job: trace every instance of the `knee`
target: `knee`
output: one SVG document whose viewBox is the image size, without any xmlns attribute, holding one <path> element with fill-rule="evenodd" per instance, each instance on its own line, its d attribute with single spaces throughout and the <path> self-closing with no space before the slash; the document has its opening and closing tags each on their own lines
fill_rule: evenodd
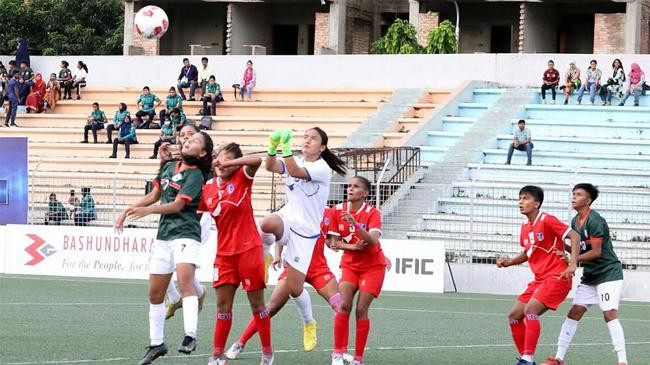
<svg viewBox="0 0 650 365">
<path fill-rule="evenodd" d="M 521 311 L 515 310 L 511 310 L 508 315 L 508 319 L 511 321 L 513 320 L 517 320 L 518 321 L 523 319 L 524 315 L 525 314 Z"/>
<path fill-rule="evenodd" d="M 339 312 L 343 314 L 349 314 L 351 311 L 352 307 L 352 303 L 348 301 L 342 301 L 339 310 Z"/>
<path fill-rule="evenodd" d="M 152 290 L 150 290 L 149 293 L 149 302 L 152 304 L 160 304 L 164 302 L 164 292 L 162 293 L 156 292 Z"/>
<path fill-rule="evenodd" d="M 357 319 L 367 319 L 368 317 L 368 307 L 364 305 L 357 305 L 355 312 L 355 315 Z"/>
<path fill-rule="evenodd" d="M 615 310 L 611 310 L 603 312 L 605 322 L 609 322 L 617 319 L 617 311 Z"/>
<path fill-rule="evenodd" d="M 570 310 L 567 316 L 569 318 L 576 321 L 580 321 L 586 311 L 586 308 L 579 306 L 573 306 Z"/>
</svg>

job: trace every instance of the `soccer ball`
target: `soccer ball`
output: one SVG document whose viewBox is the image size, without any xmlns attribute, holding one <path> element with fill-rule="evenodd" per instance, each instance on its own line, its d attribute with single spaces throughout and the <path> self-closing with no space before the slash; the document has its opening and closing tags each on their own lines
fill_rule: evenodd
<svg viewBox="0 0 650 365">
<path fill-rule="evenodd" d="M 137 33 L 143 37 L 148 39 L 159 38 L 163 36 L 168 29 L 169 23 L 167 14 L 160 8 L 156 6 L 150 5 L 142 8 L 136 13 L 134 22 Z"/>
</svg>

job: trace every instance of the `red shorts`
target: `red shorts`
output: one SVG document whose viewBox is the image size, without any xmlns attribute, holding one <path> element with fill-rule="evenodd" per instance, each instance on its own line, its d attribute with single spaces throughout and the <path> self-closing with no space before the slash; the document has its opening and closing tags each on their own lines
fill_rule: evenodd
<svg viewBox="0 0 650 365">
<path fill-rule="evenodd" d="M 572 287 L 572 280 L 568 279 L 552 276 L 542 280 L 535 280 L 529 283 L 527 289 L 519 296 L 517 300 L 524 303 L 528 303 L 532 297 L 533 298 L 537 299 L 550 309 L 556 310 L 567 297 Z"/>
<path fill-rule="evenodd" d="M 342 267 L 342 273 L 340 282 L 348 282 L 356 284 L 360 291 L 371 293 L 374 297 L 379 297 L 385 276 L 385 267 L 379 266 L 363 271 L 356 270 L 349 267 Z"/>
<path fill-rule="evenodd" d="M 325 267 L 314 269 L 311 268 L 309 269 L 305 278 L 305 282 L 311 285 L 314 289 L 318 291 L 327 285 L 331 280 L 336 279 L 330 270 L 326 265 Z M 281 274 L 278 280 L 285 280 L 288 274 L 288 268 L 285 268 Z"/>
<path fill-rule="evenodd" d="M 254 248 L 233 256 L 223 256 L 217 255 L 214 265 L 213 278 L 213 287 L 215 288 L 225 284 L 239 285 L 241 282 L 242 288 L 246 291 L 253 291 L 266 288 L 265 281 L 264 260 L 261 246 Z"/>
</svg>

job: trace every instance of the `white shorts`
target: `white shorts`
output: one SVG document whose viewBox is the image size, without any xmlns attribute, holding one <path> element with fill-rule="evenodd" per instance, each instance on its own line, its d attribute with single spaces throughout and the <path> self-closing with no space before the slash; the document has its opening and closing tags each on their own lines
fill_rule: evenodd
<svg viewBox="0 0 650 365">
<path fill-rule="evenodd" d="M 597 303 L 602 311 L 618 310 L 622 290 L 623 280 L 618 280 L 616 281 L 611 281 L 596 285 L 591 285 L 579 284 L 576 289 L 573 302 L 573 305 L 579 305 L 587 308 Z"/>
<path fill-rule="evenodd" d="M 174 272 L 176 264 L 185 263 L 194 264 L 198 269 L 199 265 L 199 253 L 200 243 L 192 239 L 177 239 L 171 241 L 155 240 L 152 249 L 150 260 L 150 274 L 170 274 Z"/>
<path fill-rule="evenodd" d="M 316 242 L 320 236 L 320 232 L 313 237 L 308 237 L 296 232 L 296 231 L 291 228 L 286 219 L 280 215 L 282 219 L 284 227 L 283 237 L 278 242 L 286 243 L 286 247 L 283 253 L 283 260 L 285 264 L 301 272 L 306 275 L 311 262 L 311 260 Z"/>
</svg>

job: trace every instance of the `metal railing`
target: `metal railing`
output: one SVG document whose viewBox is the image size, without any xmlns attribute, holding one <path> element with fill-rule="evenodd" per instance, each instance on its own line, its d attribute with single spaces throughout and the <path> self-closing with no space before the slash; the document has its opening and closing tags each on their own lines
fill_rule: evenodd
<svg viewBox="0 0 650 365">
<path fill-rule="evenodd" d="M 409 238 L 444 242 L 450 261 L 466 263 L 495 263 L 497 258 L 501 256 L 512 257 L 523 250 L 519 244 L 521 224 L 527 220 L 519 211 L 518 204 L 519 190 L 527 183 L 509 182 L 479 181 L 472 179 L 464 182 L 457 182 L 452 185 L 431 185 L 432 190 L 446 191 L 445 196 L 421 211 L 422 217 L 416 229 L 407 234 Z M 650 270 L 650 186 L 624 182 L 620 179 L 620 184 L 600 185 L 600 195 L 591 207 L 599 212 L 601 216 L 607 220 L 614 249 L 625 269 Z M 576 213 L 571 205 L 572 189 L 576 182 L 598 182 L 583 179 L 577 171 L 572 177 L 564 181 L 560 177 L 556 181 L 539 184 L 545 191 L 542 211 L 549 213 L 569 225 Z M 515 181 L 524 177 L 512 177 Z"/>
<path fill-rule="evenodd" d="M 347 193 L 348 178 L 357 175 L 365 177 L 372 183 L 371 192 L 367 199 L 378 207 L 382 206 L 400 187 L 414 173 L 420 168 L 420 149 L 416 147 L 383 147 L 379 148 L 337 148 L 331 150 L 345 162 L 348 168 L 348 175 L 344 178 L 334 176 L 330 186 L 328 205 L 333 205 L 345 201 Z M 270 204 L 270 212 L 275 211 L 283 205 L 277 203 L 278 190 L 282 179 L 273 174 L 272 198 Z"/>
</svg>

